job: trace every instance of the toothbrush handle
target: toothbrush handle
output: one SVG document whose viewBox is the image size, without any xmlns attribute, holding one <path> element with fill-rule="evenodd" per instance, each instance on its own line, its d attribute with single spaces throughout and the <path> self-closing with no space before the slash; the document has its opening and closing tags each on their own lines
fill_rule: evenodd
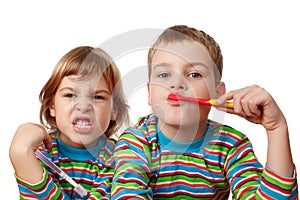
<svg viewBox="0 0 300 200">
<path fill-rule="evenodd" d="M 38 150 L 36 150 L 35 153 L 36 157 L 37 157 L 44 162 L 56 172 L 60 174 L 62 173 L 62 170 L 58 167 L 50 160 L 43 154 Z"/>
<path fill-rule="evenodd" d="M 87 195 L 87 190 L 85 190 L 82 186 L 78 184 L 70 177 L 63 171 L 58 167 L 50 160 L 43 154 L 38 150 L 36 150 L 35 153 L 38 158 L 44 162 L 51 168 L 56 172 L 63 178 L 69 182 L 74 188 L 75 191 L 82 197 Z"/>
<path fill-rule="evenodd" d="M 227 102 L 226 102 L 221 106 L 229 108 L 234 108 L 234 103 L 229 101 Z M 212 99 L 208 101 L 211 102 L 209 103 L 213 106 L 218 106 L 216 102 L 216 99 Z"/>
<path fill-rule="evenodd" d="M 234 108 L 234 106 L 233 102 L 226 102 L 224 105 L 225 107 L 230 108 Z"/>
</svg>

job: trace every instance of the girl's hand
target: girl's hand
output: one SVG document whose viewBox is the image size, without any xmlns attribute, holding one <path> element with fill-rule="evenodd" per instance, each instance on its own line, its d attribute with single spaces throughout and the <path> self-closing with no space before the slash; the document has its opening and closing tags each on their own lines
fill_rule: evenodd
<svg viewBox="0 0 300 200">
<path fill-rule="evenodd" d="M 35 155 L 35 151 L 41 144 L 43 142 L 48 150 L 51 150 L 52 142 L 51 144 L 51 139 L 44 127 L 41 125 L 30 123 L 25 123 L 27 124 L 20 125 L 17 130 L 11 144 L 9 154 L 11 162 L 15 170 L 17 176 L 26 181 L 33 184 L 37 183 L 41 181 L 43 177 L 43 169 Z"/>
<path fill-rule="evenodd" d="M 221 107 L 218 107 L 219 110 L 225 111 L 229 113 L 238 115 L 244 118 L 253 123 L 259 124 L 263 125 L 267 132 L 270 132 L 277 129 L 281 127 L 286 127 L 286 121 L 284 116 L 277 104 L 270 94 L 264 89 L 256 85 L 252 85 L 254 86 L 249 86 L 244 88 L 232 91 L 224 95 L 217 99 L 217 104 L 221 105 L 229 100 L 233 100 L 234 104 L 234 108 L 230 109 Z"/>
<path fill-rule="evenodd" d="M 51 139 L 44 127 L 42 125 L 30 123 L 26 123 L 19 126 L 16 132 L 11 145 L 11 148 L 15 148 L 22 149 L 20 148 L 27 149 L 31 149 L 34 151 L 40 146 L 42 142 L 43 142 L 48 150 L 51 150 Z"/>
</svg>

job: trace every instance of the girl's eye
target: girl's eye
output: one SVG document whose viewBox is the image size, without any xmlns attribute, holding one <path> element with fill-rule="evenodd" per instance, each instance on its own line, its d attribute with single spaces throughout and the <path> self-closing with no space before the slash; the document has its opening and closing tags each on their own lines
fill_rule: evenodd
<svg viewBox="0 0 300 200">
<path fill-rule="evenodd" d="M 92 97 L 96 100 L 103 100 L 104 98 L 104 97 L 99 95 L 95 95 Z"/>
<path fill-rule="evenodd" d="M 170 77 L 170 74 L 166 73 L 161 73 L 157 76 L 160 78 L 166 78 Z"/>
<path fill-rule="evenodd" d="M 70 93 L 68 93 L 64 95 L 64 97 L 71 98 L 75 98 L 76 96 L 77 95 Z"/>
<path fill-rule="evenodd" d="M 191 73 L 187 76 L 194 78 L 202 77 L 200 73 Z"/>
</svg>

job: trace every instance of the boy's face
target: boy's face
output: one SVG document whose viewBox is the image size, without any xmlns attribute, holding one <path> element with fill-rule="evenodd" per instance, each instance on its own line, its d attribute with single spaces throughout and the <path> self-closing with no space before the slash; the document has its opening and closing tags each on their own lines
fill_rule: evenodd
<svg viewBox="0 0 300 200">
<path fill-rule="evenodd" d="M 215 65 L 204 46 L 203 46 L 196 42 L 186 41 L 160 45 L 153 56 L 151 69 L 152 70 L 148 87 L 148 99 L 153 111 L 164 125 L 179 126 L 198 126 L 201 122 L 206 123 L 210 109 L 210 107 L 182 101 L 179 102 L 167 100 L 170 93 L 174 93 L 189 97 L 205 98 L 206 99 L 216 97 L 216 90 L 214 70 Z"/>
</svg>

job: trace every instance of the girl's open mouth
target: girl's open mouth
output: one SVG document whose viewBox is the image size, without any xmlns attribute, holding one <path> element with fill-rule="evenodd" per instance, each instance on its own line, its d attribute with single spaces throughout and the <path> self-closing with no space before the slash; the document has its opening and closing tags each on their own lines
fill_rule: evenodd
<svg viewBox="0 0 300 200">
<path fill-rule="evenodd" d="M 87 133 L 92 131 L 94 126 L 92 121 L 91 118 L 85 117 L 76 117 L 73 121 L 72 123 L 74 128 L 76 132 L 83 133 Z"/>
</svg>

